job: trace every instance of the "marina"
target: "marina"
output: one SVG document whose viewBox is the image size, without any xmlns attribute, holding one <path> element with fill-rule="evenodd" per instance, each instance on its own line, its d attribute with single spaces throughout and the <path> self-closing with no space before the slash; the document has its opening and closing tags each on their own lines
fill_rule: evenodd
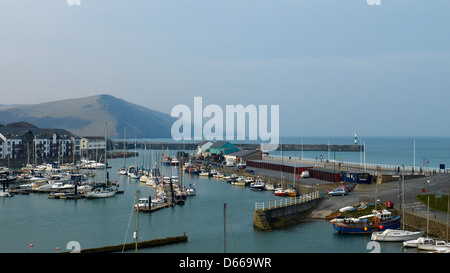
<svg viewBox="0 0 450 273">
<path fill-rule="evenodd" d="M 250 185 L 260 180 L 245 179 L 243 186 L 233 185 L 229 180 L 231 176 L 224 171 L 222 178 L 217 175 L 204 175 L 190 174 L 191 170 L 180 176 L 181 165 L 170 165 L 161 165 L 161 172 L 167 176 L 183 180 L 184 185 L 193 185 L 197 193 L 186 197 L 182 205 L 177 205 L 170 202 L 152 209 L 139 211 L 152 213 L 139 213 L 139 241 L 146 241 L 186 233 L 190 239 L 185 243 L 138 249 L 141 252 L 187 252 L 224 252 L 224 233 L 223 204 L 227 203 L 227 252 L 328 252 L 351 252 L 368 253 L 367 247 L 371 239 L 370 234 L 355 236 L 336 233 L 327 218 L 306 219 L 288 227 L 269 231 L 262 231 L 254 228 L 254 210 L 280 204 L 296 204 L 295 199 L 286 195 L 282 197 L 274 194 L 275 188 L 268 190 L 255 190 Z M 58 198 L 49 198 L 49 192 L 42 192 L 18 190 L 13 198 L 1 198 L 0 217 L 11 236 L 3 237 L 0 252 L 56 252 L 56 248 L 62 249 L 71 241 L 78 241 L 83 249 L 100 248 L 106 246 L 132 243 L 134 239 L 130 236 L 123 238 L 129 229 L 133 229 L 136 210 L 133 206 L 137 203 L 136 192 L 140 190 L 140 196 L 154 198 L 158 192 L 156 188 L 137 179 L 133 179 L 126 175 L 118 175 L 124 161 L 120 158 L 108 159 L 110 178 L 118 187 L 118 194 L 111 198 L 101 199 L 75 198 L 62 195 Z M 417 248 L 407 249 L 402 247 L 402 242 L 385 243 L 381 242 L 381 252 L 418 252 Z M 161 151 L 153 150 L 139 150 L 138 162 L 142 162 L 145 156 L 150 157 L 150 153 Z M 95 180 L 102 181 L 105 169 L 93 170 Z M 303 182 L 312 181 L 319 183 L 329 183 L 311 178 L 304 178 Z M 292 174 L 288 174 L 287 184 L 292 184 Z M 177 151 L 169 151 L 173 156 Z M 356 196 L 352 191 L 349 196 Z M 28 247 L 33 243 L 33 248 Z"/>
</svg>

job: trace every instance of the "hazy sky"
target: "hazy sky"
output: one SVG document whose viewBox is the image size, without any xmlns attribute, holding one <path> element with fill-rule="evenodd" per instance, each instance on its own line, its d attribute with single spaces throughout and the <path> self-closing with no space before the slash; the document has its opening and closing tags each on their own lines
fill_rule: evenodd
<svg viewBox="0 0 450 273">
<path fill-rule="evenodd" d="M 450 1 L 434 0 L 381 0 L 380 6 L 369 6 L 365 0 L 159 0 L 80 0 L 81 5 L 69 6 L 65 0 L 1 0 L 0 12 L 0 104 L 28 104 L 100 94 L 109 94 L 140 105 L 167 113 L 177 104 L 193 105 L 194 96 L 202 96 L 204 105 L 215 104 L 223 106 L 229 104 L 280 105 L 280 135 L 353 136 L 354 132 L 361 136 L 450 136 Z"/>
</svg>

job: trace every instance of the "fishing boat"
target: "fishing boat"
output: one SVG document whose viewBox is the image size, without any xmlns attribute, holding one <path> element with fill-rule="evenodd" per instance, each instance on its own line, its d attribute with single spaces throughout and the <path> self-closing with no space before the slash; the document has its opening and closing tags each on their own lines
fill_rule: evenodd
<svg viewBox="0 0 450 273">
<path fill-rule="evenodd" d="M 375 231 L 383 231 L 387 229 L 397 229 L 400 227 L 400 223 L 401 215 L 393 217 L 390 211 L 384 209 L 380 211 L 373 211 L 373 214 L 359 217 L 360 218 L 336 218 L 329 221 L 333 226 L 335 230 L 339 233 L 362 234 L 370 234 Z"/>
<path fill-rule="evenodd" d="M 400 230 L 386 229 L 386 230 L 379 232 L 373 232 L 371 236 L 371 240 L 376 241 L 383 241 L 400 242 L 410 240 L 417 239 L 422 236 L 424 232 L 422 231 L 416 231 Z"/>
</svg>

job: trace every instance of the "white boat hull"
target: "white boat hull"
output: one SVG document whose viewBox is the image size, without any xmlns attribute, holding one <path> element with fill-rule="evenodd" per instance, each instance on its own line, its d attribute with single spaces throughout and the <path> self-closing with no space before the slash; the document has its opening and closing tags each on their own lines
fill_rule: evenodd
<svg viewBox="0 0 450 273">
<path fill-rule="evenodd" d="M 9 192 L 5 191 L 0 191 L 0 197 L 11 197 L 12 196 Z"/>
<path fill-rule="evenodd" d="M 450 250 L 450 243 L 446 243 L 445 241 L 436 241 L 435 243 L 431 244 L 424 244 L 418 245 L 418 249 L 420 250 L 429 251 L 439 251 L 444 252 L 442 251 Z"/>
<path fill-rule="evenodd" d="M 90 199 L 99 198 L 106 198 L 115 196 L 116 192 L 117 192 L 115 189 L 111 188 L 107 188 L 105 189 L 95 189 L 85 194 L 86 198 L 92 198 Z"/>
<path fill-rule="evenodd" d="M 434 239 L 430 238 L 423 237 L 419 237 L 418 239 L 404 241 L 403 243 L 403 247 L 409 247 L 418 248 L 419 245 L 430 244 L 434 243 Z"/>
<path fill-rule="evenodd" d="M 417 239 L 422 236 L 424 232 L 423 231 L 419 231 L 415 232 L 415 231 L 400 230 L 386 229 L 385 231 L 379 232 L 373 232 L 371 236 L 371 240 L 378 241 L 385 241 L 398 242 Z"/>
</svg>

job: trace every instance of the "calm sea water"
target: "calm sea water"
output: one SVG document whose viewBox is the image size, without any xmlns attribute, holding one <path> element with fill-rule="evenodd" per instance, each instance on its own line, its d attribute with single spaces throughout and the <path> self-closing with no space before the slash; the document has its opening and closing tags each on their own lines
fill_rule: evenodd
<svg viewBox="0 0 450 273">
<path fill-rule="evenodd" d="M 148 240 L 186 234 L 189 242 L 140 250 L 140 252 L 185 253 L 196 253 L 209 252 L 220 253 L 224 251 L 223 216 L 223 204 L 227 203 L 227 233 L 226 248 L 228 252 L 312 253 L 338 253 L 342 252 L 367 253 L 373 249 L 367 246 L 371 239 L 367 236 L 340 235 L 336 233 L 328 222 L 322 221 L 304 222 L 290 228 L 268 232 L 253 230 L 253 213 L 255 202 L 267 201 L 276 199 L 272 192 L 257 192 L 247 188 L 234 186 L 222 180 L 185 175 L 185 184 L 194 184 L 198 195 L 187 198 L 186 205 L 163 209 L 152 213 L 139 213 L 139 240 Z M 112 198 L 93 200 L 88 199 L 68 200 L 48 199 L 46 194 L 17 195 L 12 198 L 0 198 L 0 228 L 3 232 L 0 236 L 0 253 L 20 253 L 49 252 L 66 251 L 67 244 L 72 241 L 78 242 L 82 249 L 134 242 L 132 237 L 136 224 L 136 214 L 132 207 L 135 202 L 136 190 L 140 189 L 140 196 L 154 196 L 154 189 L 127 177 L 118 175 L 117 171 L 123 164 L 123 159 L 113 159 L 108 162 L 113 166 L 109 170 L 111 179 L 117 180 L 124 192 Z M 367 139 L 366 161 L 369 157 L 382 159 L 386 162 L 405 161 L 412 155 L 413 139 L 375 139 Z M 429 157 L 430 162 L 448 163 L 449 139 L 416 139 L 416 160 L 419 153 Z M 399 243 L 380 243 L 380 252 L 405 252 Z M 140 150 L 140 158 L 128 159 L 129 164 L 142 164 L 145 152 Z M 165 166 L 164 171 L 168 174 L 176 175 L 178 168 Z M 330 144 L 348 144 L 338 142 L 330 138 Z M 101 180 L 104 171 L 98 171 L 98 179 Z M 150 151 L 146 152 L 145 158 L 150 159 Z M 393 152 L 394 146 L 398 153 Z"/>
</svg>

